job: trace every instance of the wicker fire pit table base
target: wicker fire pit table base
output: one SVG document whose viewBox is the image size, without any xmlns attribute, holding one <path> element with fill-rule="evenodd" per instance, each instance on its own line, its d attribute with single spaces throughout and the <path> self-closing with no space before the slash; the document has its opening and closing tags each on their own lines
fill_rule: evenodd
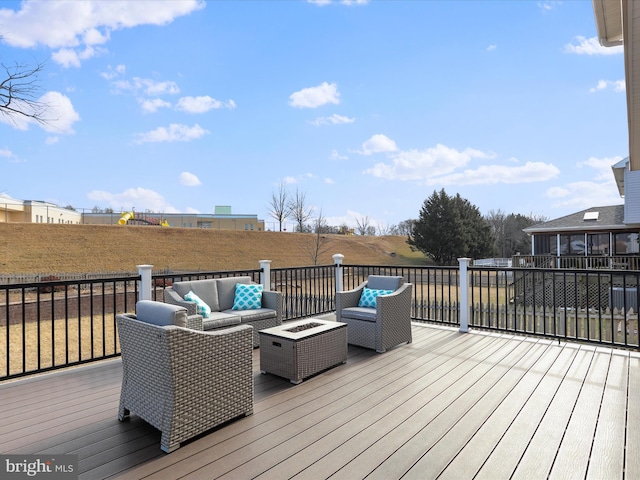
<svg viewBox="0 0 640 480">
<path fill-rule="evenodd" d="M 263 374 L 269 373 L 290 379 L 291 383 L 298 384 L 306 378 L 329 368 L 347 362 L 347 327 L 345 323 L 310 318 L 259 331 L 260 341 L 260 367 Z"/>
</svg>

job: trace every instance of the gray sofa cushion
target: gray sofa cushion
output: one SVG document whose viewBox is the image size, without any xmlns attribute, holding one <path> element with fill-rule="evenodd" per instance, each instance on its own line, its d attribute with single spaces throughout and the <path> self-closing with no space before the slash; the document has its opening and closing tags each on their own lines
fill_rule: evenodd
<svg viewBox="0 0 640 480">
<path fill-rule="evenodd" d="M 160 326 L 174 325 L 184 327 L 186 327 L 187 321 L 187 310 L 182 307 L 170 304 L 148 300 L 142 300 L 136 303 L 136 319 L 143 322 Z"/>
<path fill-rule="evenodd" d="M 179 282 L 173 283 L 173 289 L 183 298 L 187 295 L 189 291 L 192 291 L 206 303 L 210 307 L 212 311 L 217 311 L 221 310 L 218 298 L 217 284 L 215 279 L 206 279 L 204 280 L 199 280 Z"/>
<path fill-rule="evenodd" d="M 395 291 L 402 285 L 404 281 L 402 276 L 389 276 L 373 275 L 369 275 L 367 283 L 367 287 L 371 289 L 384 290 L 391 290 Z"/>
<path fill-rule="evenodd" d="M 341 314 L 341 318 L 349 318 L 357 320 L 362 320 L 376 323 L 376 309 L 367 307 L 349 307 L 342 309 Z"/>
<path fill-rule="evenodd" d="M 241 318 L 236 315 L 231 315 L 226 313 L 220 312 L 213 312 L 209 318 L 203 319 L 203 330 L 209 330 L 237 325 L 241 324 Z"/>
<path fill-rule="evenodd" d="M 239 320 L 240 318 L 243 323 L 248 322 L 270 318 L 274 318 L 278 315 L 275 310 L 266 308 L 259 308 L 261 309 L 241 310 L 233 310 L 231 309 L 221 313 L 225 314 L 235 315 Z"/>
<path fill-rule="evenodd" d="M 217 310 L 223 311 L 231 309 L 233 306 L 235 294 L 235 286 L 237 283 L 246 284 L 251 284 L 251 277 L 247 276 L 241 276 L 239 277 L 233 277 L 216 279 L 218 302 L 219 307 Z"/>
</svg>

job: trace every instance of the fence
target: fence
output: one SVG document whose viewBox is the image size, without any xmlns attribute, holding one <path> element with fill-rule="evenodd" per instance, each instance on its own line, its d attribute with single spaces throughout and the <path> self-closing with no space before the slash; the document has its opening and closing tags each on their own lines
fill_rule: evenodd
<svg viewBox="0 0 640 480">
<path fill-rule="evenodd" d="M 341 260 L 334 265 L 271 269 L 268 261 L 263 261 L 259 269 L 212 272 L 149 274 L 149 298 L 162 302 L 164 289 L 177 281 L 247 275 L 267 288 L 282 292 L 285 321 L 335 311 L 335 289 L 353 289 L 371 274 L 400 275 L 413 284 L 412 317 L 414 321 L 459 327 L 464 332 L 467 328 L 496 330 L 521 335 L 538 335 L 561 340 L 580 341 L 638 349 L 638 319 L 637 315 L 639 271 L 572 270 L 470 266 L 463 262 L 460 267 L 414 267 L 359 265 L 342 265 Z M 115 323 L 116 314 L 134 310 L 136 301 L 147 294 L 140 286 L 144 276 L 142 270 L 139 274 L 111 278 L 49 281 L 0 285 L 0 380 L 12 378 L 117 356 L 120 352 Z"/>
</svg>

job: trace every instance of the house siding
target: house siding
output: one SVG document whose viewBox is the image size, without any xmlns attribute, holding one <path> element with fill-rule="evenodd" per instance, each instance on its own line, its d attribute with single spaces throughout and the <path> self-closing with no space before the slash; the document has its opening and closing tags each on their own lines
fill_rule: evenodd
<svg viewBox="0 0 640 480">
<path fill-rule="evenodd" d="M 624 224 L 636 224 L 640 223 L 640 171 L 633 171 L 626 169 L 624 177 L 625 192 L 624 207 Z"/>
</svg>

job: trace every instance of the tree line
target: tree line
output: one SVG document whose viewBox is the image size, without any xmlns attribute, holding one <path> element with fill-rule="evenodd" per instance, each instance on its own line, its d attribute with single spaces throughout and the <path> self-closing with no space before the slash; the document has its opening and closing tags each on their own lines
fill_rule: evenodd
<svg viewBox="0 0 640 480">
<path fill-rule="evenodd" d="M 281 183 L 272 195 L 269 205 L 269 215 L 277 221 L 281 232 L 287 219 L 293 219 L 295 223 L 295 232 L 316 233 L 313 258 L 317 259 L 322 250 L 322 235 L 352 233 L 360 235 L 398 235 L 407 237 L 407 243 L 439 265 L 454 265 L 460 257 L 479 258 L 509 258 L 515 254 L 531 254 L 531 240 L 523 230 L 530 226 L 547 221 L 545 217 L 537 215 L 508 214 L 500 210 L 489 212 L 486 216 L 482 216 L 478 208 L 458 194 L 450 196 L 444 190 L 436 191 L 424 201 L 417 219 L 408 219 L 390 227 L 373 225 L 368 216 L 356 218 L 356 228 L 351 228 L 346 225 L 329 226 L 321 211 L 314 218 L 314 211 L 307 201 L 306 194 L 297 190 L 291 195 Z"/>
</svg>

